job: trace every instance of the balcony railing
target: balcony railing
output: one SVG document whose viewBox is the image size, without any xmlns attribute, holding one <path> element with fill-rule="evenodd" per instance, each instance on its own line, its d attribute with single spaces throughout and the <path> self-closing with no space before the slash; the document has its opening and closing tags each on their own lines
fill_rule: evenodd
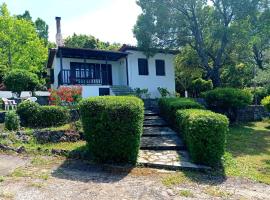
<svg viewBox="0 0 270 200">
<path fill-rule="evenodd" d="M 71 76 L 71 70 L 61 70 L 59 74 L 58 75 L 59 86 L 62 85 L 77 85 L 75 84 L 84 85 L 98 85 L 102 84 L 102 79 L 99 78 L 99 79 L 87 77 L 85 74 L 79 73 L 75 74 Z"/>
</svg>

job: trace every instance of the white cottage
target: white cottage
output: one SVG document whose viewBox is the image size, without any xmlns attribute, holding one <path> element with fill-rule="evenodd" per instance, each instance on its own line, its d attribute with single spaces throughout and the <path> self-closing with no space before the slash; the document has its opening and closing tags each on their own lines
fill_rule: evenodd
<svg viewBox="0 0 270 200">
<path fill-rule="evenodd" d="M 48 71 L 51 78 L 51 88 L 57 88 L 63 85 L 65 86 L 80 85 L 82 86 L 84 98 L 93 96 L 110 95 L 119 95 L 124 94 L 135 88 L 147 89 L 151 95 L 152 98 L 160 97 L 157 87 L 165 88 L 172 93 L 175 92 L 175 82 L 174 59 L 178 51 L 158 50 L 154 56 L 148 57 L 141 51 L 137 48 L 132 46 L 124 45 L 117 51 L 112 51 L 91 49 L 73 48 L 64 47 L 63 45 L 60 27 L 60 19 L 62 18 L 57 17 L 57 40 L 58 48 L 49 49 L 49 56 L 47 64 Z"/>
</svg>

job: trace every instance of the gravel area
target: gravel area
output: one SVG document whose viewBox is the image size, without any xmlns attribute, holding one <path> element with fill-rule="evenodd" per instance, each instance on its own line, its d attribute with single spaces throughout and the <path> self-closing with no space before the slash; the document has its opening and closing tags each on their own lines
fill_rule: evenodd
<svg viewBox="0 0 270 200">
<path fill-rule="evenodd" d="M 10 175 L 3 178 L 2 183 L 0 180 L 0 199 L 29 200 L 67 200 L 102 199 L 106 200 L 131 199 L 141 199 L 145 200 L 150 199 L 160 200 L 181 199 L 263 199 L 270 199 L 270 186 L 263 184 L 252 182 L 248 180 L 232 178 L 225 180 L 213 182 L 203 181 L 185 181 L 165 186 L 164 181 L 167 177 L 176 176 L 178 173 L 140 168 L 129 170 L 122 168 L 103 167 L 90 164 L 81 161 L 71 160 L 70 161 L 59 158 L 50 158 L 36 159 L 32 164 L 28 164 L 16 170 Z"/>
</svg>

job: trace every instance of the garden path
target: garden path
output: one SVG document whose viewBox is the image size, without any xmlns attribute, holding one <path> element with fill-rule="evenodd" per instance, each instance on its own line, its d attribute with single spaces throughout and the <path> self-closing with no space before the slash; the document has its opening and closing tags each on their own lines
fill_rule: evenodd
<svg viewBox="0 0 270 200">
<path fill-rule="evenodd" d="M 146 110 L 145 113 L 144 128 L 144 132 L 142 136 L 138 163 L 144 166 L 152 167 L 157 168 L 162 168 L 174 170 L 183 169 L 199 170 L 203 170 L 208 169 L 208 167 L 194 164 L 190 161 L 186 148 L 182 140 L 177 133 L 170 128 L 166 122 L 159 115 L 157 111 Z"/>
</svg>

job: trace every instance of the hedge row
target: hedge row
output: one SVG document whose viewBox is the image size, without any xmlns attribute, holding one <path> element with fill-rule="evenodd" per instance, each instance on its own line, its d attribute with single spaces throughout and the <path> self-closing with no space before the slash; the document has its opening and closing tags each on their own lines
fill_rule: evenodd
<svg viewBox="0 0 270 200">
<path fill-rule="evenodd" d="M 33 102 L 27 101 L 23 101 L 18 107 L 17 112 L 20 117 L 22 125 L 26 127 L 37 128 L 42 128 L 46 127 L 59 126 L 64 124 L 67 123 L 70 117 L 69 112 L 66 108 L 58 106 L 41 106 L 38 104 Z"/>
<path fill-rule="evenodd" d="M 190 108 L 199 109 L 204 109 L 204 106 L 203 106 L 197 102 L 192 99 L 186 98 L 161 98 L 159 101 L 159 107 L 161 116 L 166 119 L 166 120 L 169 124 L 175 128 L 177 128 L 176 123 L 176 114 L 177 110 L 186 109 L 192 109 Z"/>
<path fill-rule="evenodd" d="M 214 166 L 221 162 L 221 158 L 224 154 L 226 137 L 228 129 L 229 122 L 226 116 L 219 114 L 206 110 L 190 109 L 185 110 L 178 110 L 176 116 L 177 124 L 182 134 L 187 146 L 188 150 L 193 161 L 197 163 L 208 164 L 206 165 Z"/>
<path fill-rule="evenodd" d="M 140 145 L 140 141 L 143 129 L 144 111 L 144 106 L 141 100 L 135 97 L 118 97 L 109 96 L 105 97 L 98 97 L 86 99 L 79 104 L 81 116 L 85 137 L 87 141 L 89 149 L 94 159 L 99 162 L 106 163 L 114 162 L 121 163 L 130 163 L 134 164 L 136 163 Z"/>
</svg>

